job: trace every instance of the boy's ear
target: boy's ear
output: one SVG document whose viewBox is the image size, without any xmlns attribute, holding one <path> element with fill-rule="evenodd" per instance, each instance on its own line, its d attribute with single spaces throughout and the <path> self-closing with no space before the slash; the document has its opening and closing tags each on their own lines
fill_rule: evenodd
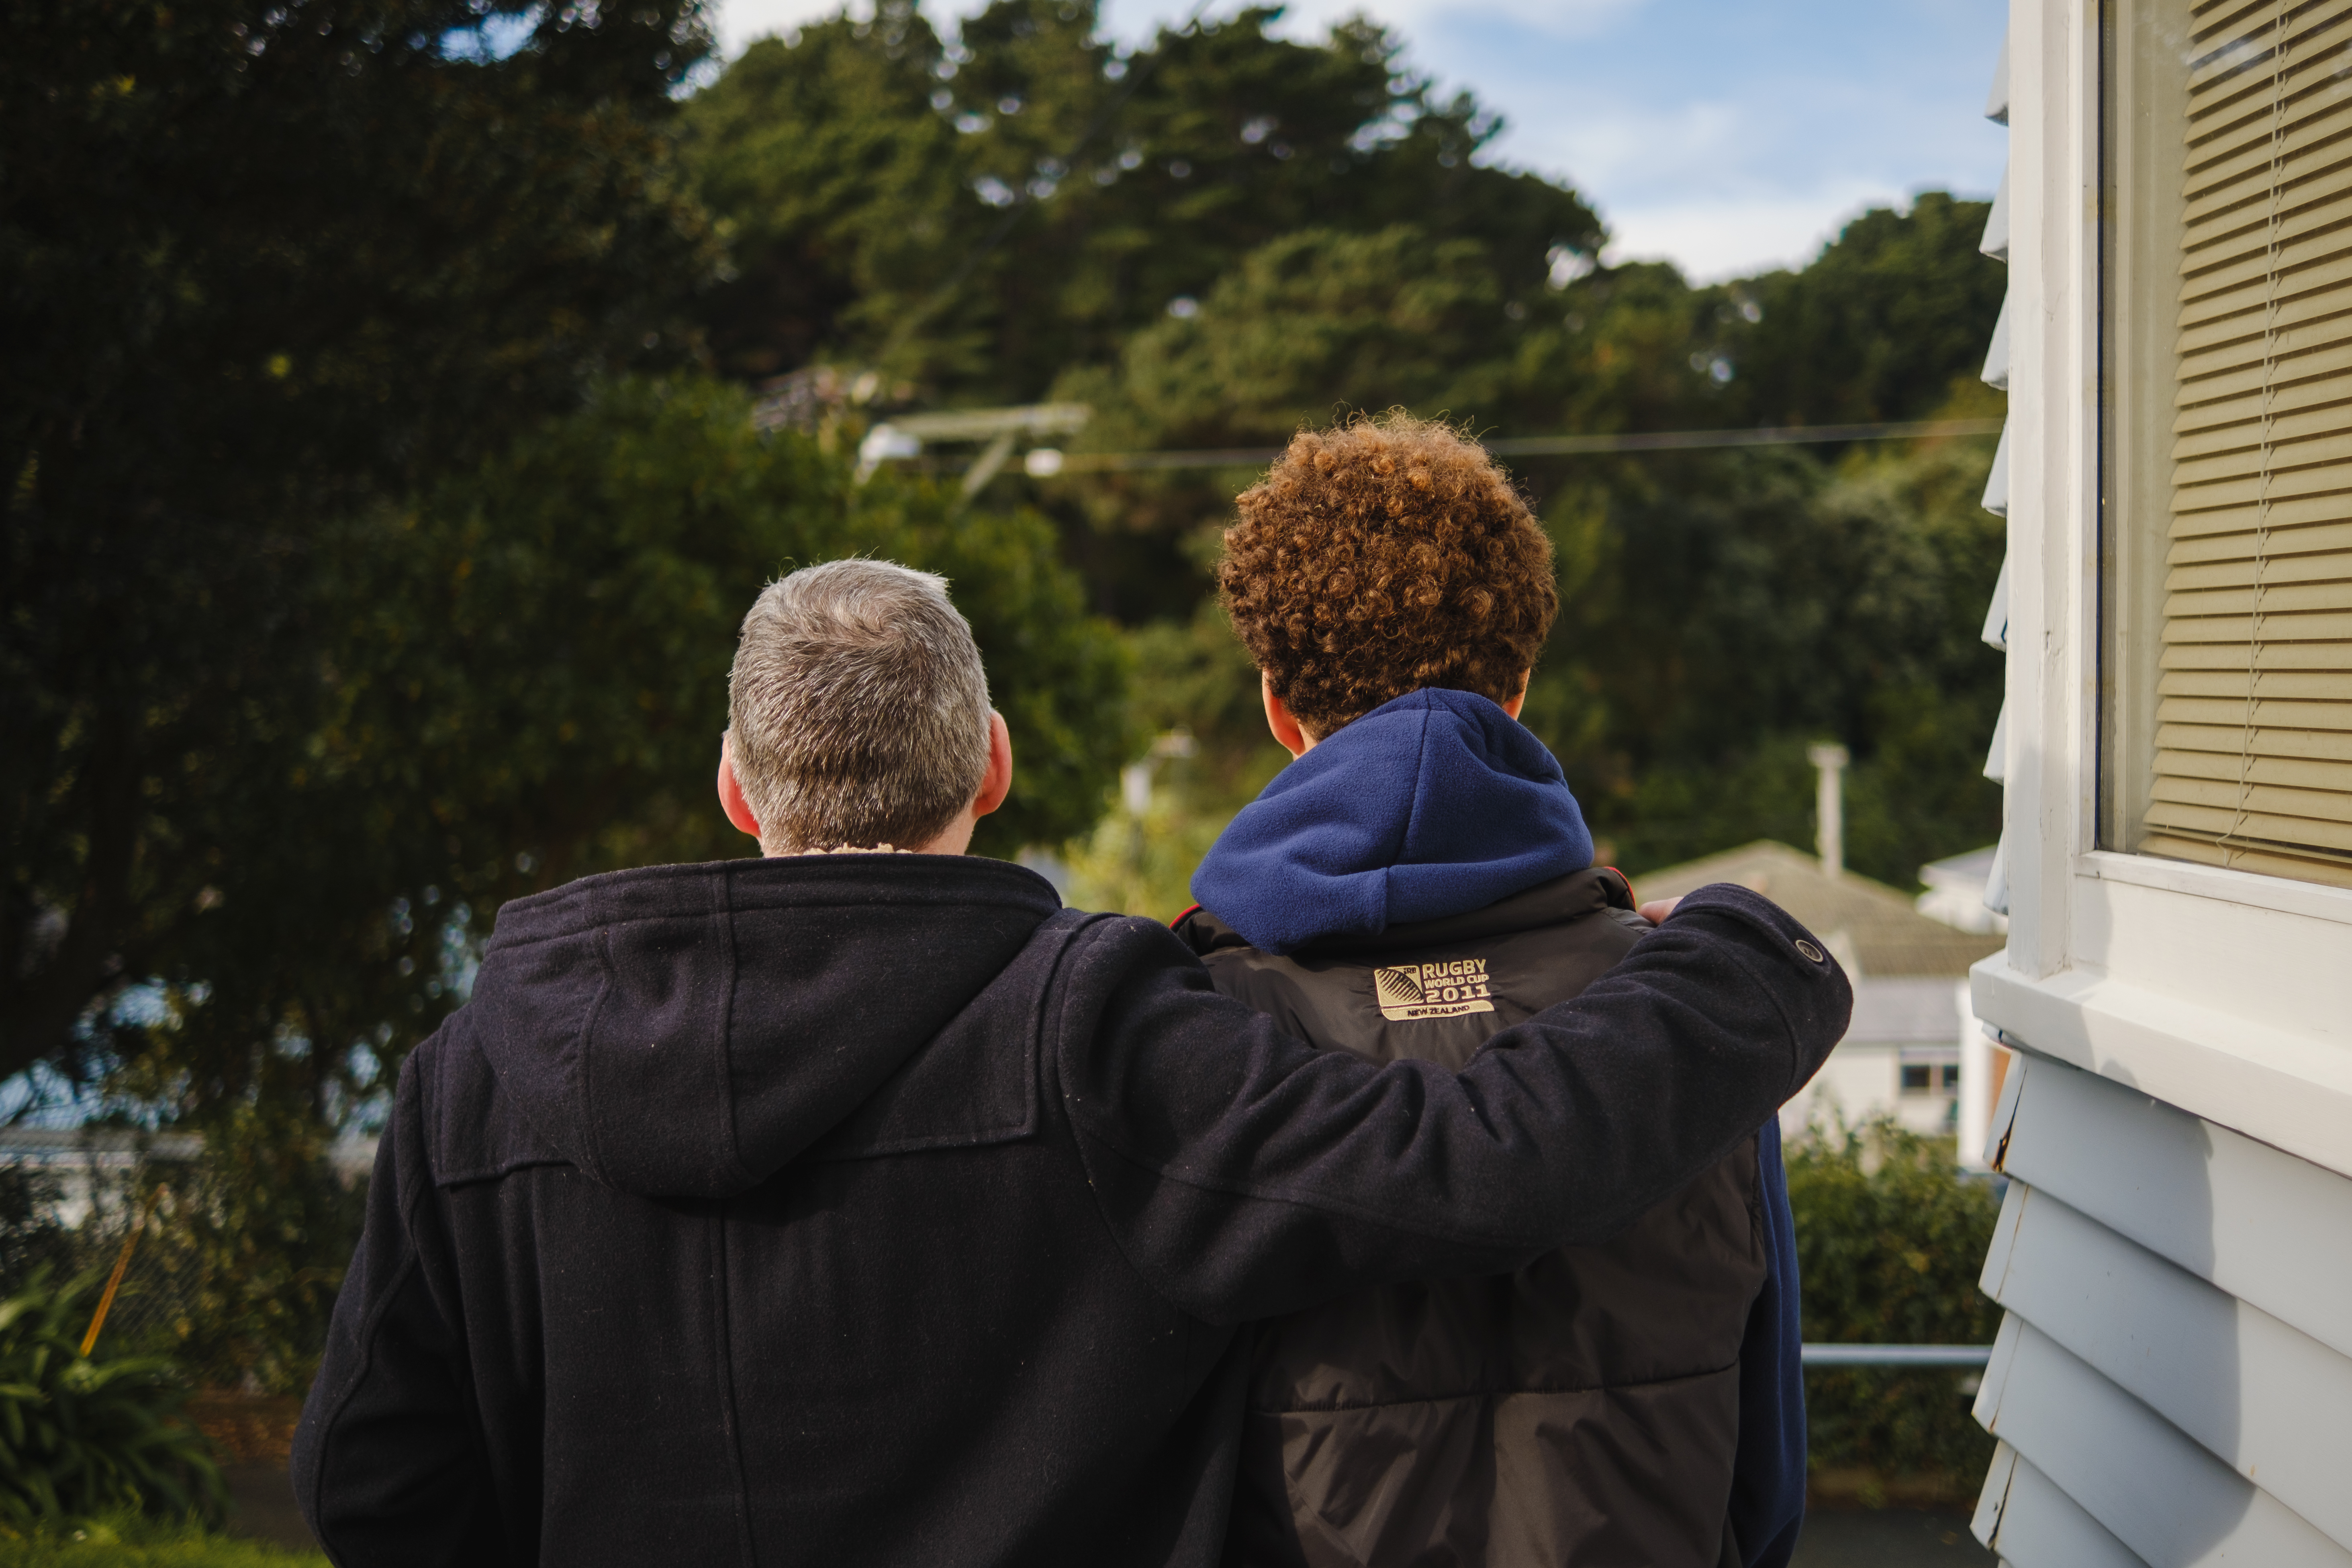
<svg viewBox="0 0 2352 1568">
<path fill-rule="evenodd" d="M 1528 696 L 1532 674 L 1532 667 L 1522 673 L 1514 694 L 1506 699 L 1500 705 L 1508 716 L 1514 720 L 1519 719 Z"/>
<path fill-rule="evenodd" d="M 1297 759 L 1316 743 L 1315 738 L 1306 732 L 1273 688 L 1270 676 L 1261 671 L 1262 701 L 1269 729 L 1274 738 Z"/>
</svg>

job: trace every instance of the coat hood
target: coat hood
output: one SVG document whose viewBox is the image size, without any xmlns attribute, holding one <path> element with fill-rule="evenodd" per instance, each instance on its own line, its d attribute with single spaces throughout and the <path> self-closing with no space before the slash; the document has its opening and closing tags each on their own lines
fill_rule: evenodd
<svg viewBox="0 0 2352 1568">
<path fill-rule="evenodd" d="M 1489 700 L 1468 692 L 1430 689 L 1409 693 L 1342 727 L 1286 768 L 1222 835 L 1192 878 L 1192 896 L 1254 946 L 1278 954 L 1336 938 L 1376 936 L 1393 924 L 1460 915 L 1591 865 L 1591 838 L 1559 763 L 1533 734 Z"/>
<path fill-rule="evenodd" d="M 651 1196 L 725 1197 L 762 1182 L 854 1113 L 997 977 L 1059 904 L 1049 883 L 1015 865 L 968 857 L 878 854 L 753 859 L 606 873 L 502 907 L 467 1011 L 501 1095 L 543 1144 L 609 1185 Z"/>
</svg>

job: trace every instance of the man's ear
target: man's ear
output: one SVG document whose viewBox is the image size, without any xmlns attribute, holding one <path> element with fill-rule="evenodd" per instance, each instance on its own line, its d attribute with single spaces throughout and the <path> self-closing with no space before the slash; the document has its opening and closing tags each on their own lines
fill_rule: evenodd
<svg viewBox="0 0 2352 1568">
<path fill-rule="evenodd" d="M 1269 730 L 1276 741 L 1297 759 L 1315 743 L 1272 687 L 1270 676 L 1261 672 L 1262 700 Z"/>
<path fill-rule="evenodd" d="M 728 820 L 740 831 L 756 838 L 760 837 L 761 828 L 738 781 L 731 761 L 731 734 L 723 732 L 720 758 L 717 776 L 718 795 Z"/>
<path fill-rule="evenodd" d="M 1013 780 L 1013 763 L 1008 726 L 1001 714 L 992 710 L 990 720 L 990 749 L 988 763 L 980 787 L 972 805 L 972 814 L 975 818 L 992 814 L 1001 806 L 1009 795 Z"/>
</svg>

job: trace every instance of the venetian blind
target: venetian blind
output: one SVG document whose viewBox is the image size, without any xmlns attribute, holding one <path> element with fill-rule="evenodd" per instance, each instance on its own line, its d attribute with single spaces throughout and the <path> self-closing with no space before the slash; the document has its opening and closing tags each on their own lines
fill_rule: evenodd
<svg viewBox="0 0 2352 1568">
<path fill-rule="evenodd" d="M 2192 6 L 2173 474 L 2154 772 L 2144 851 L 2352 887 L 2352 0 L 2210 0 Z"/>
</svg>

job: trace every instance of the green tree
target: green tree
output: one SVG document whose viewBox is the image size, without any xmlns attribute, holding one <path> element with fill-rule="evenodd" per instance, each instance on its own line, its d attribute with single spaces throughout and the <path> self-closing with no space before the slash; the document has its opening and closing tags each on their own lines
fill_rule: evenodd
<svg viewBox="0 0 2352 1568">
<path fill-rule="evenodd" d="M 705 300 L 702 310 L 718 365 L 730 374 L 753 379 L 802 366 L 856 331 L 888 334 L 892 312 L 940 280 L 940 261 L 969 237 L 982 209 L 966 186 L 968 158 L 950 121 L 928 102 L 946 57 L 929 24 L 908 5 L 892 3 L 866 25 L 835 17 L 809 26 L 793 44 L 772 37 L 755 42 L 686 109 L 689 164 L 701 197 L 720 218 L 730 258 L 724 279 Z"/>
<path fill-rule="evenodd" d="M 1162 318 L 1171 300 L 1203 296 L 1247 252 L 1313 224 L 1372 234 L 1402 221 L 1494 246 L 1515 294 L 1541 290 L 1554 252 L 1597 252 L 1601 225 L 1572 191 L 1472 162 L 1498 124 L 1465 97 L 1440 103 L 1384 31 L 1351 21 L 1318 47 L 1269 37 L 1270 8 L 1159 37 L 1126 56 L 1099 35 L 1095 5 L 1076 0 L 997 0 L 945 44 L 911 5 L 887 3 L 866 23 L 838 16 L 755 46 L 688 106 L 689 153 L 705 197 L 733 233 L 735 279 L 711 298 L 708 317 L 726 370 L 759 375 L 815 361 L 877 363 L 927 402 L 1000 402 L 1038 397 L 1071 365 L 1110 363 L 1131 333 Z"/>
<path fill-rule="evenodd" d="M 1274 240 L 1242 258 L 1185 318 L 1163 317 L 1129 338 L 1118 363 L 1066 373 L 1054 395 L 1093 405 L 1097 415 L 1076 445 L 1087 449 L 1219 448 L 1277 447 L 1303 424 L 1326 424 L 1337 414 L 1398 404 L 1491 416 L 1515 390 L 1500 285 L 1488 247 L 1475 238 L 1439 238 L 1408 224 L 1366 234 L 1307 228 Z M 1214 551 L 1185 547 L 1196 529 L 1216 533 L 1230 519 L 1232 495 L 1255 477 L 1244 463 L 1230 470 L 1090 475 L 1055 487 L 1055 495 L 1085 521 L 1071 530 L 1071 549 L 1113 573 L 1112 605 L 1128 616 L 1184 616 L 1207 590 L 1196 562 Z M 1161 558 L 1158 570 L 1119 556 Z"/>
<path fill-rule="evenodd" d="M 1313 227 L 1280 237 L 1243 257 L 1187 317 L 1161 319 L 1129 338 L 1118 363 L 1066 373 L 1055 395 L 1092 404 L 1097 415 L 1076 444 L 1081 449 L 1276 448 L 1302 426 L 1397 405 L 1449 416 L 1477 431 L 1612 431 L 1701 424 L 1712 419 L 1716 382 L 1685 355 L 1693 296 L 1671 268 L 1649 263 L 1525 290 L 1494 245 L 1401 224 L 1366 234 Z M 1213 535 L 1232 520 L 1231 499 L 1258 470 L 1240 462 L 1226 470 L 1089 474 L 1045 488 L 1068 519 L 1065 547 L 1095 566 L 1099 591 L 1124 617 L 1181 616 L 1208 588 L 1202 564 L 1214 558 Z M 1654 482 L 1650 459 L 1616 463 L 1536 458 L 1513 465 L 1531 500 Z"/>
<path fill-rule="evenodd" d="M 216 1109 L 204 1119 L 206 1143 L 200 1162 L 175 1175 L 175 1190 L 159 1208 L 138 1248 L 138 1282 L 168 1304 L 143 1337 L 204 1387 L 255 1386 L 274 1394 L 303 1394 L 315 1375 L 336 1293 L 364 1218 L 364 1186 L 341 1183 L 327 1160 L 327 1133 L 303 1102 L 285 1097 L 262 1097 Z M 126 1324 L 108 1331 L 124 1338 Z"/>
<path fill-rule="evenodd" d="M 1326 229 L 1299 229 L 1249 253 L 1210 290 L 1192 317 L 1160 321 L 1129 340 L 1115 387 L 1112 419 L 1087 442 L 1212 447 L 1284 440 L 1304 422 L 1328 420 L 1333 409 L 1403 404 L 1475 414 L 1491 410 L 1505 398 L 1512 364 L 1501 292 L 1486 245 L 1475 238 L 1434 236 L 1408 224 L 1362 235 Z"/>
<path fill-rule="evenodd" d="M 320 1119 L 385 1082 L 405 1050 L 464 997 L 477 942 L 504 900 L 605 868 L 756 852 L 718 813 L 711 783 L 737 626 L 762 584 L 796 564 L 864 552 L 943 573 L 975 628 L 1018 758 L 1014 795 L 975 839 L 983 853 L 1064 838 L 1090 822 L 1128 742 L 1121 651 L 1053 555 L 1051 527 L 1035 515 L 960 511 L 953 493 L 885 475 L 863 488 L 809 437 L 755 432 L 741 392 L 698 380 L 625 380 L 413 501 L 359 513 L 337 531 L 319 592 L 339 613 L 314 669 L 324 689 L 323 715 L 281 777 L 256 780 L 257 794 L 299 802 L 306 821 L 328 823 L 335 898 L 281 898 L 283 889 L 320 872 L 322 842 L 289 834 L 218 872 L 219 899 L 190 950 L 173 1026 L 151 1033 L 139 1063 L 144 1092 L 199 1110 L 255 1094 L 307 1098 Z"/>
<path fill-rule="evenodd" d="M 1944 403 L 1956 378 L 1974 375 L 1983 363 L 2007 286 L 2006 268 L 1979 251 L 1990 205 L 1932 191 L 1920 194 L 1906 213 L 1879 207 L 1856 218 L 1806 268 L 1774 271 L 1709 290 L 1696 328 L 1705 351 L 1732 368 L 1730 423 L 1769 425 L 1828 424 L 1926 418 Z"/>
<path fill-rule="evenodd" d="M 1653 459 L 1650 484 L 1637 489 L 1630 476 L 1550 517 L 1564 562 L 1581 562 L 1588 577 L 1564 595 L 1563 615 L 1532 689 L 1526 719 L 1560 755 L 1596 828 L 1632 872 L 1766 836 L 1804 844 L 1812 831 L 1809 741 L 1843 740 L 1857 759 L 1848 781 L 1848 863 L 1905 887 L 1925 861 L 1989 842 L 1999 829 L 2000 792 L 1979 774 L 2000 701 L 2001 663 L 1977 637 L 2004 547 L 2004 524 L 1979 505 L 1991 443 L 1969 437 L 1854 454 L 1834 470 L 1789 449 Z M 1948 410 L 1977 415 L 1992 395 L 1962 387 Z"/>
<path fill-rule="evenodd" d="M 329 1130 L 391 1082 L 404 1054 L 466 997 L 478 944 L 505 899 L 616 867 L 756 853 L 718 812 L 712 784 L 737 626 L 763 583 L 798 564 L 850 554 L 877 554 L 945 574 L 977 635 L 1019 759 L 1013 795 L 974 841 L 984 854 L 1067 838 L 1094 820 L 1110 776 L 1129 749 L 1123 654 L 1111 630 L 1090 619 L 1042 517 L 962 510 L 954 492 L 885 475 L 864 487 L 811 437 L 756 432 L 742 392 L 706 381 L 625 379 L 406 503 L 383 502 L 346 518 L 326 535 L 311 592 L 327 633 L 308 668 L 322 690 L 314 728 L 245 779 L 257 803 L 294 819 L 213 870 L 213 899 L 179 943 L 165 1020 L 144 1030 L 110 1081 L 115 1092 L 206 1134 L 206 1161 L 154 1249 L 173 1285 L 174 1352 L 201 1377 L 298 1391 L 312 1372 L 358 1215 L 323 1158 Z"/>
<path fill-rule="evenodd" d="M 667 174 L 670 96 L 708 47 L 696 0 L 598 8 L 495 7 L 457 0 L 198 0 L 171 6 L 104 0 L 16 16 L 0 76 L 0 333 L 12 351 L 0 411 L 5 533 L 0 574 L 0 795 L 9 860 L 0 896 L 0 1076 L 43 1059 L 72 1067 L 103 1044 L 109 995 L 150 974 L 215 983 L 279 963 L 282 935 L 334 928 L 362 891 L 337 867 L 350 826 L 299 787 L 329 682 L 320 662 L 340 612 L 318 594 L 344 515 L 474 458 L 575 398 L 584 373 L 666 353 L 682 329 L 672 302 L 709 264 L 703 221 Z M 236 1028 L 267 1038 L 277 1016 L 240 1009 Z"/>
</svg>

